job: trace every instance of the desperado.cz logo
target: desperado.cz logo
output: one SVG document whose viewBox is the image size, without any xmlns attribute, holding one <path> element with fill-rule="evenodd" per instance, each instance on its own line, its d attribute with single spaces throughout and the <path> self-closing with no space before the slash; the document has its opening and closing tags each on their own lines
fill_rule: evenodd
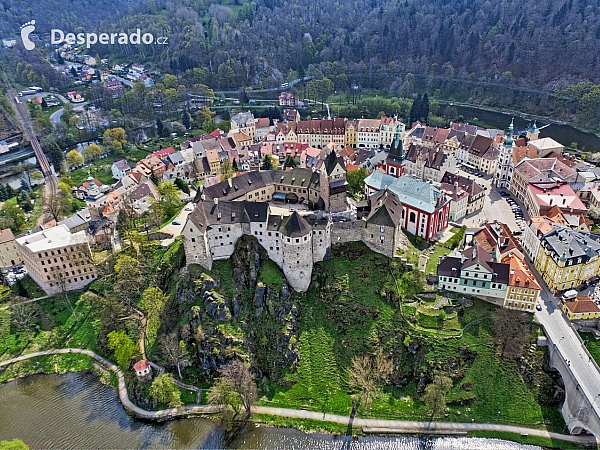
<svg viewBox="0 0 600 450">
<path fill-rule="evenodd" d="M 85 44 L 88 49 L 93 45 L 97 43 L 105 45 L 112 45 L 116 44 L 120 45 L 135 44 L 133 45 L 143 44 L 150 45 L 152 44 L 165 45 L 169 42 L 167 37 L 161 37 L 155 38 L 152 33 L 141 33 L 141 29 L 136 29 L 135 32 L 128 34 L 123 32 L 119 33 L 65 33 L 59 29 L 51 29 L 51 44 L 56 45 L 62 44 L 63 42 L 72 45 L 76 44 L 79 45 Z M 28 50 L 32 50 L 36 47 L 29 37 L 31 33 L 35 30 L 35 20 L 26 23 L 21 26 L 21 36 L 24 46 Z"/>
<path fill-rule="evenodd" d="M 66 33 L 59 29 L 51 29 L 51 44 L 56 45 L 64 42 L 72 45 L 77 44 L 79 45 L 86 44 L 86 48 L 90 49 L 90 46 L 97 43 L 105 45 L 112 45 L 116 44 L 123 45 L 132 44 L 136 45 L 141 43 L 148 45 L 153 44 L 166 45 L 168 37 L 160 37 L 155 39 L 152 33 L 146 33 L 142 34 L 139 28 L 135 32 L 128 34 L 123 32 L 119 33 Z"/>
</svg>

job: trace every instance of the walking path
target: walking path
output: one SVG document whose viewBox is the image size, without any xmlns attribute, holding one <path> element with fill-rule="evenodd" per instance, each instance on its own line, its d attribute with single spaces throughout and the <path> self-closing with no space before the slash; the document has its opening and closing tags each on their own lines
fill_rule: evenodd
<svg viewBox="0 0 600 450">
<path fill-rule="evenodd" d="M 118 378 L 118 392 L 119 398 L 126 411 L 139 418 L 161 421 L 169 420 L 174 418 L 196 414 L 213 414 L 219 411 L 218 407 L 214 405 L 189 405 L 177 408 L 171 408 L 158 411 L 148 411 L 141 408 L 131 402 L 129 398 L 124 376 L 121 370 L 111 362 L 91 351 L 83 349 L 71 348 L 49 350 L 23 355 L 15 358 L 0 362 L 0 368 L 18 362 L 39 356 L 60 354 L 77 353 L 87 355 L 103 366 L 116 374 Z"/>
<path fill-rule="evenodd" d="M 556 439 L 579 444 L 590 445 L 597 445 L 596 437 L 589 435 L 565 435 L 544 430 L 508 425 L 472 423 L 407 421 L 376 419 L 353 418 L 353 426 L 366 428 L 366 432 L 409 434 L 419 433 L 430 434 L 463 434 L 469 431 L 489 431 L 508 432 L 528 436 Z M 158 411 L 147 411 L 137 406 L 130 401 L 122 371 L 115 365 L 99 355 L 89 350 L 73 348 L 48 350 L 24 355 L 15 358 L 0 362 L 0 368 L 35 357 L 47 355 L 75 353 L 87 355 L 106 368 L 116 373 L 118 380 L 118 395 L 125 409 L 136 417 L 145 419 L 163 421 L 195 414 L 209 414 L 218 412 L 219 408 L 215 405 L 192 405 Z M 252 413 L 331 422 L 347 425 L 351 419 L 347 416 L 303 410 L 299 410 L 261 406 L 252 406 Z"/>
<path fill-rule="evenodd" d="M 596 439 L 590 435 L 565 435 L 544 430 L 508 425 L 475 423 L 407 421 L 354 418 L 353 426 L 375 429 L 379 433 L 385 433 L 412 434 L 416 433 L 451 434 L 462 434 L 469 431 L 490 431 L 507 432 L 531 436 L 556 439 L 586 445 L 596 445 Z M 339 415 L 302 410 L 257 406 L 253 406 L 251 412 L 256 413 L 296 418 L 303 418 L 337 423 L 347 425 L 350 417 Z"/>
</svg>

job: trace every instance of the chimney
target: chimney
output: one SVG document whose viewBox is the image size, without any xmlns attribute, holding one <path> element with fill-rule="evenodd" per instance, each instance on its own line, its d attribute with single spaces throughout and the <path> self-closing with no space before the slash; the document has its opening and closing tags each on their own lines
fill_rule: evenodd
<svg viewBox="0 0 600 450">
<path fill-rule="evenodd" d="M 217 204 L 218 206 L 219 200 L 218 198 L 214 198 L 214 203 L 215 207 Z"/>
<path fill-rule="evenodd" d="M 476 248 L 473 248 L 472 259 L 475 259 L 477 256 L 477 252 Z"/>
<path fill-rule="evenodd" d="M 232 178 L 228 178 L 228 184 L 231 189 L 232 186 Z"/>
</svg>

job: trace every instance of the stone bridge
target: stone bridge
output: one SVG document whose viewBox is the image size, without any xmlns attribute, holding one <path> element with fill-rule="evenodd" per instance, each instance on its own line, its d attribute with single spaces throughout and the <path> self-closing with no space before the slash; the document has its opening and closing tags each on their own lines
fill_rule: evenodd
<svg viewBox="0 0 600 450">
<path fill-rule="evenodd" d="M 568 352 L 564 357 L 560 344 L 566 337 L 558 337 L 559 343 L 553 341 L 557 336 L 547 332 L 549 347 L 549 366 L 559 372 L 563 380 L 565 389 L 565 400 L 561 411 L 569 431 L 572 434 L 590 433 L 600 440 L 600 391 L 597 390 L 597 386 L 600 382 L 600 369 L 588 353 L 578 334 L 576 334 L 578 343 L 581 347 L 582 353 L 576 353 Z M 579 371 L 584 366 L 585 373 Z"/>
</svg>

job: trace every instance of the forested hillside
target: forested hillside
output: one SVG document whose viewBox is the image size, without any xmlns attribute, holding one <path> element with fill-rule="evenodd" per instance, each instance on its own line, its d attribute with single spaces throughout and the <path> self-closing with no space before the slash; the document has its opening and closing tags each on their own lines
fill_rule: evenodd
<svg viewBox="0 0 600 450">
<path fill-rule="evenodd" d="M 285 75 L 291 69 L 302 72 L 313 66 L 336 61 L 345 72 L 364 74 L 360 81 L 367 87 L 389 87 L 402 73 L 429 74 L 452 77 L 468 77 L 546 88 L 582 81 L 600 82 L 596 49 L 600 43 L 599 1 L 577 0 L 509 0 L 502 2 L 483 0 L 433 0 L 428 2 L 385 0 L 256 0 L 252 2 L 237 0 L 214 2 L 210 0 L 86 1 L 62 0 L 42 0 L 36 3 L 4 0 L 0 5 L 0 29 L 3 33 L 16 34 L 21 23 L 36 18 L 39 33 L 49 32 L 50 28 L 119 31 L 140 28 L 157 36 L 166 35 L 169 39 L 169 46 L 98 46 L 93 50 L 101 55 L 130 56 L 140 51 L 145 56 L 161 53 L 156 63 L 164 71 L 181 72 L 194 67 L 211 67 L 220 88 L 256 85 L 261 74 L 266 79 L 279 72 Z"/>
</svg>

